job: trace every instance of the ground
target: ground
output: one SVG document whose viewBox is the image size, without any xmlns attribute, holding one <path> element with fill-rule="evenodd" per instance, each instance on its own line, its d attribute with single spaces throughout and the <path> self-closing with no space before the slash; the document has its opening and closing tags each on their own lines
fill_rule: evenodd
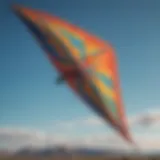
<svg viewBox="0 0 160 160">
<path fill-rule="evenodd" d="M 153 157 L 155 156 L 150 157 L 146 156 L 140 157 L 140 156 L 138 157 L 134 156 L 120 157 L 116 156 L 118 157 L 101 156 L 86 156 L 80 155 L 66 156 L 68 157 L 64 156 L 60 155 L 62 156 L 50 156 L 46 157 L 30 156 L 2 156 L 1 155 L 0 160 L 160 160 L 160 156 L 158 157 L 159 156 L 155 157 L 157 156 Z"/>
</svg>

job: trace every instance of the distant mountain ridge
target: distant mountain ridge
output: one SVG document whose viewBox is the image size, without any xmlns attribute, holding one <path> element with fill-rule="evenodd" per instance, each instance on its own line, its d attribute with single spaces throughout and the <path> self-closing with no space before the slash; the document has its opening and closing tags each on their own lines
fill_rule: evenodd
<svg viewBox="0 0 160 160">
<path fill-rule="evenodd" d="M 63 147 L 47 147 L 45 148 L 38 149 L 28 148 L 24 148 L 20 150 L 17 153 L 16 151 L 16 155 L 30 155 L 43 156 L 58 155 L 56 154 L 61 155 L 69 155 L 73 154 L 78 155 L 78 154 L 87 155 L 114 155 L 118 154 L 116 155 L 124 154 L 124 151 L 119 151 L 121 150 L 116 151 L 111 149 L 106 150 L 102 149 L 83 148 L 77 148 L 71 149 Z"/>
<path fill-rule="evenodd" d="M 18 156 L 37 156 L 41 157 L 54 156 L 60 155 L 61 156 L 67 156 L 78 155 L 82 155 L 87 156 L 85 155 L 98 156 L 132 156 L 146 156 L 151 155 L 149 156 L 155 155 L 153 156 L 157 155 L 158 156 L 160 154 L 140 153 L 132 151 L 131 152 L 122 150 L 111 149 L 107 149 L 91 148 L 80 147 L 78 148 L 70 148 L 62 146 L 54 146 L 52 147 L 37 148 L 29 147 L 25 147 L 20 149 L 16 152 L 10 152 L 6 150 L 0 150 L 0 156 L 9 156 L 13 155 Z"/>
<path fill-rule="evenodd" d="M 7 150 L 4 149 L 2 150 L 0 150 L 0 156 L 8 156 L 12 155 L 12 152 L 11 152 L 6 149 Z"/>
</svg>

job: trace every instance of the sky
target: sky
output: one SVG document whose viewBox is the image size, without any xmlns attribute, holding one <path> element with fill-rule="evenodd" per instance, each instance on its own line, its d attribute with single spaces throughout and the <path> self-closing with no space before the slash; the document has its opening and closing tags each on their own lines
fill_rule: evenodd
<svg viewBox="0 0 160 160">
<path fill-rule="evenodd" d="M 147 117 L 151 118 L 160 113 L 160 84 L 160 76 L 159 72 L 160 68 L 160 52 L 160 23 L 159 19 L 160 15 L 160 1 L 156 0 L 143 0 L 139 1 L 125 0 L 117 1 L 119 0 L 81 0 L 77 1 L 71 0 L 66 1 L 62 0 L 1 0 L 0 11 L 0 83 L 0 142 L 0 147 L 13 148 L 16 143 L 17 147 L 25 145 L 38 145 L 50 142 L 56 143 L 65 142 L 72 144 L 79 144 L 83 141 L 85 145 L 102 145 L 105 139 L 107 141 L 117 138 L 114 147 L 118 146 L 119 136 L 98 118 L 95 113 L 83 104 L 71 91 L 66 85 L 56 86 L 55 81 L 58 74 L 53 66 L 49 62 L 44 53 L 26 29 L 24 25 L 11 11 L 9 7 L 10 4 L 19 4 L 51 13 L 69 21 L 71 23 L 77 25 L 111 43 L 115 48 L 119 66 L 122 92 L 126 113 L 132 133 L 143 149 L 147 149 L 151 150 L 160 149 L 160 124 L 157 119 L 152 122 L 149 127 L 140 122 Z M 120 147 L 124 142 L 119 143 Z M 12 136 L 12 141 L 8 139 Z M 150 147 L 146 147 L 146 142 Z M 139 127 L 132 126 L 134 124 Z"/>
</svg>

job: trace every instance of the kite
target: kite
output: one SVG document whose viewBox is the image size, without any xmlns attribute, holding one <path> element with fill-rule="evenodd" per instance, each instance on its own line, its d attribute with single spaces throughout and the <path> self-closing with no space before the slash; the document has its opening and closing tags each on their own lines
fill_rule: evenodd
<svg viewBox="0 0 160 160">
<path fill-rule="evenodd" d="M 15 4 L 12 8 L 14 12 L 21 20 L 27 27 L 32 34 L 44 50 L 50 61 L 60 74 L 56 81 L 57 85 L 66 82 L 74 92 L 76 94 L 89 106 L 118 132 L 120 133 L 123 138 L 132 143 L 133 142 L 127 125 L 127 119 L 125 114 L 124 107 L 121 94 L 120 83 L 117 66 L 117 62 L 115 52 L 111 45 L 107 42 L 87 32 L 75 25 L 71 24 L 65 20 L 63 20 L 57 16 L 51 15 L 48 13 L 37 10 L 26 8 Z"/>
</svg>

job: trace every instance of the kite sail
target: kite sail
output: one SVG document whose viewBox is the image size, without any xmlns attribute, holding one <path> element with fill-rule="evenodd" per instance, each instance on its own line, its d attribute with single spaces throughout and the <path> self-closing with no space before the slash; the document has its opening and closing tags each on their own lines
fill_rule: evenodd
<svg viewBox="0 0 160 160">
<path fill-rule="evenodd" d="M 61 76 L 56 79 L 58 84 L 65 82 L 67 82 L 71 89 L 85 102 L 97 113 L 102 117 L 122 135 L 127 141 L 132 142 L 132 139 L 129 132 L 128 128 L 123 104 L 121 94 L 119 78 L 117 67 L 117 63 L 115 54 L 114 50 L 111 45 L 107 42 L 93 35 L 88 33 L 80 28 L 61 19 L 56 16 L 51 15 L 47 13 L 36 10 L 26 8 L 18 5 L 14 5 L 13 10 L 16 14 L 28 28 L 29 30 L 34 36 L 45 51 L 52 64 L 56 67 Z"/>
</svg>

